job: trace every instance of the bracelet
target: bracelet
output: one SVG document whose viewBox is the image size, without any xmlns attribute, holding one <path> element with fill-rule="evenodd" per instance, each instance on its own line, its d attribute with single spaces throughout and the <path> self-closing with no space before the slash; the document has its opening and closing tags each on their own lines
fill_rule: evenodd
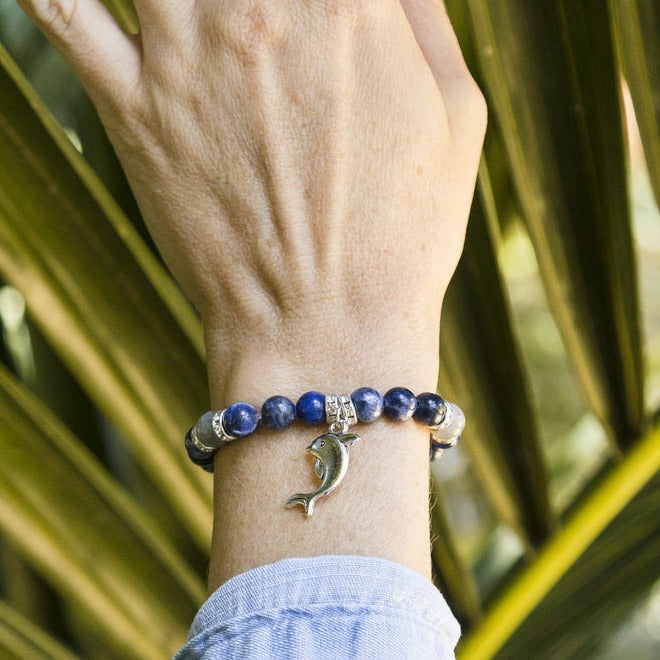
<svg viewBox="0 0 660 660">
<path fill-rule="evenodd" d="M 412 418 L 430 429 L 430 461 L 437 459 L 443 450 L 454 446 L 459 440 L 465 426 L 465 415 L 459 406 L 444 399 L 437 394 L 427 392 L 416 396 L 406 387 L 393 387 L 383 397 L 373 388 L 361 387 L 350 395 L 324 394 L 316 391 L 305 392 L 295 404 L 289 399 L 279 395 L 271 397 L 263 403 L 260 414 L 255 407 L 245 402 L 234 403 L 222 411 L 207 411 L 185 435 L 185 446 L 190 460 L 208 472 L 213 472 L 214 453 L 222 446 L 255 433 L 259 423 L 274 431 L 288 429 L 298 419 L 309 426 L 328 424 L 328 432 L 316 438 L 306 449 L 316 458 L 315 471 L 322 483 L 314 493 L 298 493 L 287 499 L 286 506 L 302 505 L 307 516 L 312 516 L 316 499 L 335 490 L 345 476 L 349 461 L 348 447 L 361 439 L 359 435 L 349 432 L 349 428 L 358 423 L 373 423 L 383 415 L 394 421 L 405 421 Z"/>
</svg>

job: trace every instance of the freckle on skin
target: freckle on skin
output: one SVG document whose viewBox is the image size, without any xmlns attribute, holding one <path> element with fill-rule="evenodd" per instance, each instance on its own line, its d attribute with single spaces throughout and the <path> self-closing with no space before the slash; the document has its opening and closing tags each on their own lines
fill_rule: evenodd
<svg viewBox="0 0 660 660">
<path fill-rule="evenodd" d="M 416 171 L 417 174 L 420 175 L 423 173 L 423 168 L 421 166 L 417 166 Z"/>
</svg>

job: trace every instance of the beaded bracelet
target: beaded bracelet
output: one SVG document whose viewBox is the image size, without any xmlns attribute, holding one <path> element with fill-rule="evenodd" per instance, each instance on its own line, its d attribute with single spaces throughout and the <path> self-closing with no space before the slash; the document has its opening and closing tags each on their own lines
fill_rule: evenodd
<svg viewBox="0 0 660 660">
<path fill-rule="evenodd" d="M 259 423 L 274 431 L 288 429 L 297 418 L 308 425 L 328 424 L 328 432 L 316 438 L 306 449 L 316 458 L 315 471 L 322 483 L 314 493 L 297 493 L 288 499 L 286 506 L 302 505 L 308 516 L 312 515 L 316 499 L 333 491 L 342 480 L 348 468 L 348 446 L 360 440 L 359 436 L 348 431 L 357 422 L 372 423 L 384 415 L 394 421 L 416 420 L 430 429 L 430 460 L 438 459 L 443 450 L 455 446 L 465 426 L 465 417 L 461 408 L 436 394 L 427 392 L 416 396 L 407 388 L 393 387 L 383 397 L 373 388 L 361 387 L 350 395 L 324 394 L 316 391 L 305 392 L 295 404 L 289 399 L 278 394 L 264 401 L 260 414 L 254 406 L 244 402 L 234 403 L 224 410 L 206 412 L 186 434 L 185 445 L 189 458 L 197 465 L 209 472 L 213 472 L 214 453 L 221 447 L 232 441 L 249 436 L 255 432 Z"/>
</svg>

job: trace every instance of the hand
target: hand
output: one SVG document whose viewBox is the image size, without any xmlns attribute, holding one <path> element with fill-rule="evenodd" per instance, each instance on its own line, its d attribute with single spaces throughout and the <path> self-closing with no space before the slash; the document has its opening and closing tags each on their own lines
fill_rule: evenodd
<svg viewBox="0 0 660 660">
<path fill-rule="evenodd" d="M 63 53 L 90 93 L 129 179 L 148 226 L 169 267 L 203 317 L 211 363 L 223 366 L 212 382 L 215 398 L 226 399 L 229 386 L 244 398 L 255 369 L 277 389 L 277 373 L 299 364 L 298 381 L 318 380 L 328 362 L 357 362 L 364 351 L 371 353 L 367 372 L 388 371 L 387 382 L 407 383 L 404 372 L 397 381 L 389 364 L 398 353 L 433 386 L 441 301 L 461 252 L 485 123 L 484 102 L 467 71 L 442 6 L 430 0 L 177 0 L 135 0 L 142 30 L 138 38 L 123 34 L 99 0 L 21 0 L 22 5 Z M 350 373 L 335 365 L 332 370 L 345 386 Z"/>
</svg>

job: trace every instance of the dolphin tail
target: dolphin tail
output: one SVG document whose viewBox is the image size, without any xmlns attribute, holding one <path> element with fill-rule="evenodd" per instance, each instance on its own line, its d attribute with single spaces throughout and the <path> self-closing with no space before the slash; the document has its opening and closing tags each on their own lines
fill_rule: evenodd
<svg viewBox="0 0 660 660">
<path fill-rule="evenodd" d="M 290 508 L 299 505 L 303 506 L 306 515 L 310 517 L 313 513 L 315 500 L 314 495 L 301 493 L 297 493 L 289 498 L 285 506 Z"/>
</svg>

